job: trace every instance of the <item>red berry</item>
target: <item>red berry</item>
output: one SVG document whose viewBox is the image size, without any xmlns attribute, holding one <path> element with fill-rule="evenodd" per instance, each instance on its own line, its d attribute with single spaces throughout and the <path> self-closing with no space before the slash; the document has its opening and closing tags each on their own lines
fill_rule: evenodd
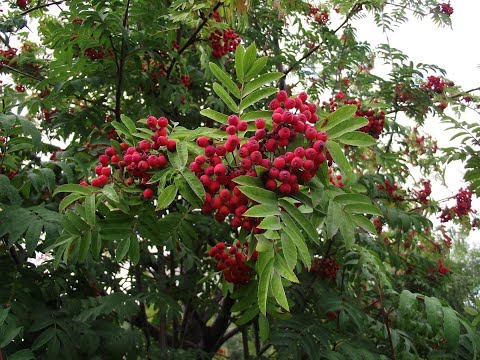
<svg viewBox="0 0 480 360">
<path fill-rule="evenodd" d="M 159 119 L 158 117 L 157 123 L 159 127 L 164 128 L 168 126 L 168 119 L 165 117 L 160 117 Z"/>
<path fill-rule="evenodd" d="M 153 190 L 149 188 L 148 188 L 144 190 L 143 194 L 143 198 L 147 200 L 153 198 L 154 194 Z"/>
<path fill-rule="evenodd" d="M 170 139 L 169 141 L 168 139 L 167 146 L 167 150 L 171 152 L 175 152 L 176 150 L 176 141 L 172 139 Z"/>
</svg>

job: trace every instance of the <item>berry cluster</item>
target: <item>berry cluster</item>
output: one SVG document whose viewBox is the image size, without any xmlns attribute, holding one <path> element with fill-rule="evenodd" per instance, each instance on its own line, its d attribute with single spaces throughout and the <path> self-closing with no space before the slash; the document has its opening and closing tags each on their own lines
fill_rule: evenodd
<svg viewBox="0 0 480 360">
<path fill-rule="evenodd" d="M 201 180 L 207 194 L 206 200 L 202 207 L 204 213 L 215 213 L 216 220 L 223 221 L 231 213 L 234 217 L 231 223 L 234 228 L 241 226 L 246 229 L 257 231 L 255 220 L 242 217 L 249 206 L 249 200 L 239 190 L 233 180 L 242 175 L 257 177 L 257 170 L 261 173 L 261 179 L 265 188 L 285 195 L 298 193 L 300 185 L 309 181 L 324 162 L 332 159 L 325 152 L 325 143 L 328 137 L 326 133 L 317 131 L 310 123 L 317 121 L 316 106 L 306 102 L 308 95 L 302 92 L 296 99 L 288 98 L 286 91 L 280 91 L 269 106 L 274 111 L 272 118 L 273 127 L 269 132 L 266 128 L 266 120 L 261 118 L 255 121 L 255 134 L 245 143 L 241 145 L 237 133 L 248 131 L 248 123 L 239 119 L 235 114 L 228 117 L 228 126 L 221 127 L 227 134 L 227 141 L 215 145 L 212 140 L 202 136 L 197 139 L 197 145 L 204 148 L 204 155 L 198 155 L 188 168 Z M 287 151 L 286 147 L 300 135 L 307 144 L 305 147 L 299 146 L 292 151 Z M 229 154 L 233 154 L 233 161 Z"/>
<path fill-rule="evenodd" d="M 142 64 L 142 72 L 149 72 L 150 79 L 155 83 L 158 83 L 160 78 L 165 77 L 166 75 L 166 69 L 164 64 L 155 60 L 150 58 L 151 59 L 145 60 Z"/>
<path fill-rule="evenodd" d="M 8 65 L 15 66 L 16 64 L 15 62 L 11 63 L 11 61 L 17 54 L 18 49 L 14 48 L 10 48 L 5 50 L 0 50 L 0 68 L 3 64 Z"/>
<path fill-rule="evenodd" d="M 190 76 L 186 75 L 181 75 L 180 78 L 181 83 L 187 88 L 191 85 L 191 80 Z"/>
<path fill-rule="evenodd" d="M 428 198 L 431 194 L 432 190 L 431 188 L 431 184 L 429 180 L 422 180 L 421 183 L 423 187 L 423 189 L 417 190 L 415 192 L 417 199 L 421 204 L 427 204 L 428 202 Z"/>
<path fill-rule="evenodd" d="M 15 90 L 20 93 L 22 93 L 26 91 L 25 85 L 21 84 L 17 84 L 15 87 Z"/>
<path fill-rule="evenodd" d="M 431 75 L 427 77 L 428 82 L 423 84 L 424 87 L 432 90 L 439 94 L 443 92 L 446 84 L 444 79 L 441 78 L 436 76 Z"/>
<path fill-rule="evenodd" d="M 222 30 L 216 30 L 210 34 L 209 38 L 212 44 L 212 53 L 214 57 L 218 58 L 222 57 L 230 52 L 234 52 L 241 41 L 238 34 L 232 29 Z"/>
<path fill-rule="evenodd" d="M 328 23 L 329 19 L 329 15 L 327 11 L 323 10 L 324 11 L 320 11 L 320 9 L 315 7 L 310 4 L 308 4 L 309 8 L 309 15 L 313 16 L 314 20 L 319 23 L 324 25 Z"/>
<path fill-rule="evenodd" d="M 453 14 L 454 10 L 452 6 L 451 6 L 449 2 L 447 3 L 443 3 L 439 4 L 440 10 L 443 13 L 449 16 Z"/>
<path fill-rule="evenodd" d="M 434 274 L 438 272 L 440 274 L 443 276 L 448 274 L 449 272 L 449 268 L 443 265 L 443 259 L 439 259 L 438 262 L 438 268 L 430 268 L 426 270 L 430 273 L 430 274 L 429 278 L 434 281 L 436 280 L 435 276 Z"/>
<path fill-rule="evenodd" d="M 145 140 L 141 140 L 136 147 L 121 142 L 122 154 L 118 154 L 114 147 L 108 147 L 104 154 L 99 156 L 100 165 L 95 168 L 95 173 L 99 176 L 92 180 L 92 186 L 102 186 L 106 185 L 111 177 L 112 173 L 110 166 L 117 166 L 122 172 L 122 178 L 125 178 L 126 185 L 131 185 L 136 182 L 146 187 L 143 193 L 143 198 L 148 199 L 153 198 L 154 193 L 147 181 L 151 179 L 150 171 L 157 169 L 164 168 L 169 163 L 165 154 L 165 150 L 172 152 L 176 151 L 176 141 L 172 139 L 167 139 L 167 133 L 168 119 L 164 117 L 156 118 L 153 116 L 149 116 L 146 121 L 148 126 L 155 132 L 152 136 L 152 141 Z"/>
<path fill-rule="evenodd" d="M 95 48 L 92 47 L 90 48 L 85 49 L 84 54 L 87 57 L 91 60 L 97 60 L 102 59 L 105 57 L 105 53 L 103 49 L 99 48 Z"/>
<path fill-rule="evenodd" d="M 374 109 L 363 106 L 361 100 L 355 99 L 347 99 L 346 95 L 341 91 L 333 97 L 335 98 L 330 98 L 328 103 L 324 101 L 321 106 L 328 111 L 333 112 L 336 110 L 340 102 L 343 102 L 343 105 L 357 105 L 357 110 L 355 114 L 356 117 L 364 117 L 368 119 L 369 123 L 363 127 L 358 130 L 368 134 L 375 138 L 379 137 L 383 130 L 385 121 L 385 115 L 384 111 L 378 111 Z M 374 102 L 378 102 L 375 99 Z"/>
<path fill-rule="evenodd" d="M 248 251 L 248 241 L 243 246 L 237 239 L 235 246 L 231 246 L 227 248 L 226 244 L 222 242 L 218 243 L 210 249 L 209 256 L 217 260 L 216 268 L 224 273 L 223 274 L 226 281 L 236 284 L 245 284 L 249 282 L 251 278 L 252 272 L 251 268 L 246 264 Z M 259 253 L 255 250 L 252 254 L 251 260 L 256 261 Z"/>
<path fill-rule="evenodd" d="M 310 270 L 311 272 L 320 277 L 327 279 L 336 280 L 337 272 L 341 269 L 339 265 L 334 258 L 323 258 L 315 257 L 313 260 L 312 266 Z"/>
<path fill-rule="evenodd" d="M 16 0 L 16 4 L 19 8 L 24 9 L 25 9 L 30 1 L 28 0 Z"/>
<path fill-rule="evenodd" d="M 472 212 L 471 206 L 472 200 L 472 194 L 469 188 L 460 189 L 458 193 L 454 196 L 456 200 L 456 205 L 451 208 L 445 208 L 442 212 L 440 216 L 441 222 L 446 222 L 451 221 L 455 213 L 459 217 L 465 216 Z"/>
<path fill-rule="evenodd" d="M 391 184 L 389 180 L 387 179 L 385 179 L 385 185 L 381 184 L 377 184 L 377 189 L 380 190 L 385 190 L 389 197 L 390 197 L 395 200 L 399 200 L 403 198 L 402 197 L 401 195 L 397 193 L 398 187 L 396 184 Z"/>
</svg>

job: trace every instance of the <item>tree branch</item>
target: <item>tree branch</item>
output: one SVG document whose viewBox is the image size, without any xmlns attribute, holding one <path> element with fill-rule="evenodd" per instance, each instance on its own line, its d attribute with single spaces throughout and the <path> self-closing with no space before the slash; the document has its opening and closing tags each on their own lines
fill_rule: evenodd
<svg viewBox="0 0 480 360">
<path fill-rule="evenodd" d="M 196 36 L 204 26 L 205 26 L 213 12 L 219 8 L 223 3 L 222 1 L 218 1 L 214 6 L 212 10 L 208 15 L 208 16 L 203 17 L 203 21 L 199 24 L 195 30 L 191 35 L 185 44 L 177 51 L 177 55 L 176 56 L 172 61 L 168 69 L 167 70 L 167 74 L 166 76 L 167 80 L 168 80 L 175 64 L 178 59 L 188 47 L 192 44 L 197 40 Z"/>
<path fill-rule="evenodd" d="M 56 1 L 49 3 L 42 4 L 31 8 L 25 11 L 20 14 L 22 16 L 24 16 L 31 12 L 35 11 L 42 8 L 48 7 L 54 5 L 58 5 L 66 1 L 64 0 L 59 0 L 61 1 Z"/>
<path fill-rule="evenodd" d="M 219 340 L 220 340 L 227 329 L 230 321 L 231 312 L 230 311 L 235 302 L 236 301 L 229 296 L 231 295 L 228 295 L 224 298 L 222 306 L 212 326 L 206 327 L 204 350 L 210 353 L 216 351 L 221 344 L 219 344 Z"/>
<path fill-rule="evenodd" d="M 323 39 L 322 42 L 318 45 L 313 48 L 309 51 L 301 58 L 293 63 L 286 71 L 284 71 L 285 76 L 286 76 L 301 63 L 321 48 L 324 43 Z M 350 19 L 355 13 L 361 9 L 362 3 L 358 3 L 360 4 L 355 4 L 347 15 L 344 21 L 333 31 L 332 35 L 337 33 Z"/>
<path fill-rule="evenodd" d="M 130 2 L 130 0 L 127 0 L 123 20 L 123 29 L 126 33 L 122 38 L 121 49 L 120 54 L 120 58 L 117 69 L 117 80 L 116 87 L 115 106 L 115 110 L 116 120 L 120 122 L 121 121 L 120 117 L 121 113 L 121 106 L 122 88 L 124 67 L 125 63 L 126 51 L 126 41 L 125 37 L 128 33 L 128 17 Z"/>
</svg>

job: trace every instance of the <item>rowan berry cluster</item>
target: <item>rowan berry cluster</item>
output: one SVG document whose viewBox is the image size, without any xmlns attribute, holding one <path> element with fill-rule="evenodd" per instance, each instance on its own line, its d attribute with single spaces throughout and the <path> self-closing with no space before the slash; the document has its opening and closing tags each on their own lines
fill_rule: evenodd
<svg viewBox="0 0 480 360">
<path fill-rule="evenodd" d="M 271 131 L 266 128 L 267 121 L 261 117 L 255 120 L 255 134 L 242 144 L 237 134 L 248 130 L 248 123 L 239 119 L 235 114 L 228 117 L 228 125 L 221 128 L 227 133 L 227 141 L 215 145 L 213 140 L 202 136 L 197 139 L 196 144 L 204 149 L 204 154 L 196 157 L 188 168 L 199 178 L 207 193 L 206 200 L 202 207 L 204 213 L 215 213 L 216 220 L 223 221 L 232 213 L 233 217 L 231 224 L 234 228 L 241 226 L 247 230 L 260 231 L 255 228 L 258 220 L 242 217 L 251 205 L 248 198 L 242 194 L 233 180 L 237 177 L 243 175 L 254 177 L 260 176 L 265 189 L 285 195 L 298 193 L 300 185 L 308 182 L 327 159 L 332 160 L 325 153 L 325 143 L 328 137 L 326 133 L 318 131 L 310 124 L 317 121 L 316 106 L 306 102 L 308 96 L 303 92 L 294 99 L 288 97 L 285 91 L 280 91 L 269 106 L 273 110 Z M 305 146 L 298 146 L 292 151 L 287 151 L 287 146 L 301 135 Z"/>
<path fill-rule="evenodd" d="M 329 16 L 328 12 L 324 10 L 320 11 L 320 9 L 315 7 L 310 4 L 308 4 L 309 8 L 309 15 L 311 15 L 314 19 L 317 22 L 321 24 L 327 24 L 329 20 Z"/>
<path fill-rule="evenodd" d="M 310 270 L 311 272 L 320 277 L 327 279 L 336 280 L 337 272 L 341 269 L 339 265 L 334 258 L 325 258 L 315 257 L 313 260 L 312 266 Z"/>
<path fill-rule="evenodd" d="M 19 8 L 24 9 L 25 9 L 30 1 L 28 0 L 16 0 L 16 3 Z"/>
<path fill-rule="evenodd" d="M 430 273 L 429 278 L 433 281 L 435 281 L 436 280 L 435 273 L 438 273 L 443 276 L 448 274 L 449 272 L 449 268 L 443 265 L 443 259 L 439 259 L 438 262 L 438 268 L 434 267 L 426 270 Z"/>
<path fill-rule="evenodd" d="M 403 198 L 402 197 L 401 195 L 397 193 L 398 187 L 396 184 L 392 184 L 388 179 L 385 179 L 385 184 L 377 184 L 377 189 L 380 190 L 385 190 L 385 191 L 388 195 L 390 197 L 395 200 L 399 200 Z"/>
<path fill-rule="evenodd" d="M 432 90 L 439 94 L 443 92 L 446 84 L 444 79 L 441 78 L 436 76 L 431 75 L 427 77 L 427 82 L 423 84 L 424 87 Z"/>
<path fill-rule="evenodd" d="M 85 49 L 84 54 L 87 57 L 91 60 L 97 60 L 102 59 L 105 57 L 105 53 L 103 49 L 99 48 L 92 48 L 94 47 Z"/>
<path fill-rule="evenodd" d="M 355 99 L 348 99 L 344 93 L 341 90 L 334 98 L 330 98 L 328 102 L 323 101 L 322 107 L 328 111 L 333 112 L 343 103 L 343 105 L 356 105 L 357 109 L 355 115 L 357 117 L 364 117 L 368 119 L 369 123 L 363 127 L 358 130 L 368 134 L 375 138 L 379 137 L 383 130 L 385 121 L 385 115 L 384 111 L 379 111 L 375 109 L 367 107 L 363 105 L 361 100 Z M 377 102 L 376 100 L 373 102 Z"/>
<path fill-rule="evenodd" d="M 186 75 L 181 75 L 180 78 L 180 80 L 183 85 L 184 86 L 188 88 L 191 84 L 191 80 L 190 76 Z"/>
<path fill-rule="evenodd" d="M 11 63 L 11 61 L 17 54 L 18 49 L 16 48 L 11 48 L 4 50 L 0 50 L 0 68 L 3 64 L 8 65 L 16 66 L 15 65 L 15 63 Z"/>
<path fill-rule="evenodd" d="M 122 176 L 125 180 L 125 184 L 131 185 L 135 182 L 146 187 L 143 193 L 143 198 L 148 199 L 153 198 L 154 193 L 147 181 L 151 179 L 150 171 L 157 169 L 163 168 L 168 165 L 168 160 L 165 155 L 165 151 L 173 152 L 176 151 L 176 141 L 172 139 L 168 139 L 167 134 L 168 119 L 164 117 L 156 118 L 153 116 L 148 116 L 146 123 L 155 132 L 151 137 L 152 141 L 144 139 L 139 142 L 137 146 L 130 146 L 125 143 L 121 143 L 122 153 L 119 155 L 114 147 L 108 147 L 103 155 L 98 156 L 100 164 L 95 168 L 95 172 L 98 176 L 91 181 L 92 186 L 104 186 L 110 181 L 112 173 L 112 166 L 118 167 L 121 170 Z"/>
<path fill-rule="evenodd" d="M 20 93 L 22 93 L 26 91 L 25 85 L 21 84 L 17 84 L 15 87 L 15 90 Z"/>
<path fill-rule="evenodd" d="M 460 189 L 458 193 L 453 197 L 456 199 L 456 205 L 451 208 L 444 208 L 441 214 L 440 217 L 441 222 L 447 222 L 453 219 L 454 214 L 460 217 L 466 216 L 472 212 L 471 206 L 472 200 L 472 194 L 469 188 Z"/>
<path fill-rule="evenodd" d="M 237 240 L 234 246 L 227 247 L 225 243 L 221 242 L 212 247 L 209 252 L 209 256 L 217 260 L 216 268 L 224 273 L 223 274 L 226 281 L 236 284 L 245 284 L 250 281 L 252 274 L 252 270 L 250 266 L 245 263 L 248 259 L 248 242 L 246 242 L 242 245 L 240 241 Z M 255 249 L 252 254 L 251 259 L 253 262 L 257 261 L 258 253 Z"/>
<path fill-rule="evenodd" d="M 212 48 L 212 55 L 217 58 L 221 58 L 222 57 L 230 52 L 234 52 L 241 41 L 238 34 L 232 29 L 227 29 L 225 30 L 216 30 L 210 34 L 209 39 L 211 40 Z"/>
<path fill-rule="evenodd" d="M 222 57 L 230 52 L 234 52 L 241 41 L 238 34 L 232 29 L 221 30 L 217 29 L 210 34 L 209 38 L 212 44 L 212 55 L 217 58 L 221 58 Z M 212 15 L 216 22 L 221 22 L 222 20 L 217 9 Z"/>
<path fill-rule="evenodd" d="M 440 10 L 443 13 L 449 16 L 453 14 L 454 10 L 452 6 L 451 7 L 450 2 L 446 3 L 443 3 L 439 4 Z"/>
<path fill-rule="evenodd" d="M 432 190 L 431 188 L 431 184 L 429 180 L 422 180 L 421 183 L 423 187 L 423 189 L 418 190 L 414 191 L 418 201 L 423 204 L 427 204 L 428 202 L 428 198 L 431 194 Z"/>
</svg>

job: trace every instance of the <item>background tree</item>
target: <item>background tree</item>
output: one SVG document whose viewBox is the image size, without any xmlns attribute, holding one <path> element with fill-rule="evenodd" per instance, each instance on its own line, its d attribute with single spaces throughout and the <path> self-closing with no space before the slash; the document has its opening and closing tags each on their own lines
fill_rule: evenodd
<svg viewBox="0 0 480 360">
<path fill-rule="evenodd" d="M 461 114 L 468 108 L 478 111 L 477 88 L 465 92 L 434 65 L 412 64 L 405 54 L 385 43 L 375 49 L 357 37 L 351 21 L 370 13 L 386 33 L 413 14 L 441 26 L 450 24 L 451 4 L 432 1 L 330 1 L 320 4 L 303 2 L 181 1 L 12 1 L 0 16 L 2 91 L 0 183 L 1 278 L 0 283 L 0 359 L 55 359 L 66 353 L 71 358 L 120 359 L 241 357 L 245 358 L 358 359 L 478 358 L 476 255 L 466 252 L 463 237 L 479 224 L 470 201 L 480 186 L 478 167 L 479 125 L 445 115 L 447 106 Z M 436 201 L 429 181 L 442 172 L 448 161 L 465 160 L 469 185 L 450 198 Z M 464 146 L 440 150 L 423 129 L 426 118 L 435 115 L 452 124 L 452 137 L 465 137 Z M 392 66 L 385 78 L 374 74 L 375 59 Z M 433 226 L 433 218 L 439 218 L 443 226 Z M 400 117 L 410 118 L 407 127 Z"/>
</svg>

